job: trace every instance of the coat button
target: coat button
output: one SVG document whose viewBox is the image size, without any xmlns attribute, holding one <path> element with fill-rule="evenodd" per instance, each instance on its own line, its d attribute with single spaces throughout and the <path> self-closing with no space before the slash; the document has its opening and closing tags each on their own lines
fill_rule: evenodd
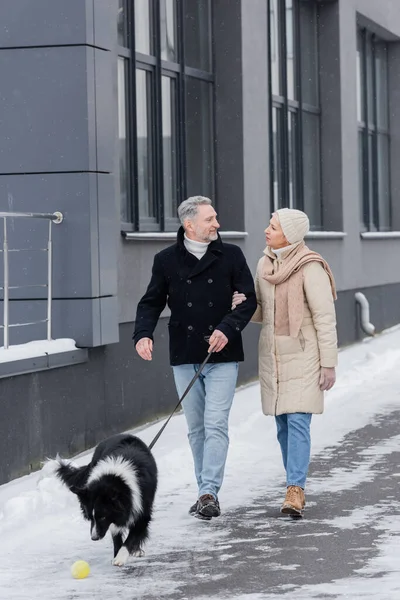
<svg viewBox="0 0 400 600">
<path fill-rule="evenodd" d="M 188 307 L 192 307 L 192 303 L 190 302 L 188 302 L 187 305 Z"/>
<path fill-rule="evenodd" d="M 239 331 L 240 331 L 240 327 L 236 326 L 236 330 Z"/>
<path fill-rule="evenodd" d="M 192 331 L 193 330 L 193 326 L 189 325 L 188 328 L 189 331 Z"/>
<path fill-rule="evenodd" d="M 213 326 L 211 325 L 207 328 L 211 331 L 213 330 Z"/>
<path fill-rule="evenodd" d="M 192 282 L 189 278 L 187 281 L 187 284 L 191 284 Z"/>
<path fill-rule="evenodd" d="M 211 278 L 209 278 L 208 281 L 208 283 L 211 283 L 209 284 L 213 283 L 213 279 Z"/>
<path fill-rule="evenodd" d="M 209 307 L 213 307 L 213 302 L 210 301 L 208 304 Z"/>
</svg>

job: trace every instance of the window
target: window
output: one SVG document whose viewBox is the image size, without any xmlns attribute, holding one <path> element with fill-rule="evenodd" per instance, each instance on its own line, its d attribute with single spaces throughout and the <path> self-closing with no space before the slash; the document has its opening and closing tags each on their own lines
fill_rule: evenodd
<svg viewBox="0 0 400 600">
<path fill-rule="evenodd" d="M 320 116 L 318 76 L 317 6 L 314 1 L 306 0 L 269 0 L 269 38 L 270 88 L 271 190 L 272 206 L 274 210 L 285 206 L 304 210 L 308 215 L 313 229 L 322 229 L 320 155 Z"/>
<path fill-rule="evenodd" d="M 388 102 L 388 53 L 387 44 L 368 31 L 364 29 L 358 31 L 357 46 L 357 102 L 358 124 L 359 160 L 360 202 L 362 227 L 369 231 L 387 231 L 391 229 L 390 171 L 389 167 L 390 153 L 389 119 Z"/>
<path fill-rule="evenodd" d="M 118 23 L 118 88 L 121 218 L 124 230 L 147 231 L 175 231 L 178 225 L 177 206 L 189 195 L 214 196 L 213 115 L 213 83 L 211 41 L 211 0 L 119 0 Z"/>
</svg>

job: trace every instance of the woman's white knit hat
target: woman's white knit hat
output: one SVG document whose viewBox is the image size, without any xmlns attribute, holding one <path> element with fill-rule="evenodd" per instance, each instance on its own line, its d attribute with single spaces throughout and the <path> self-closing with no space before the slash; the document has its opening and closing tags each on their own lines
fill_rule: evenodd
<svg viewBox="0 0 400 600">
<path fill-rule="evenodd" d="M 309 220 L 306 214 L 300 210 L 285 208 L 283 208 L 276 211 L 278 218 L 284 234 L 288 242 L 292 244 L 302 241 L 309 230 L 310 225 Z"/>
</svg>

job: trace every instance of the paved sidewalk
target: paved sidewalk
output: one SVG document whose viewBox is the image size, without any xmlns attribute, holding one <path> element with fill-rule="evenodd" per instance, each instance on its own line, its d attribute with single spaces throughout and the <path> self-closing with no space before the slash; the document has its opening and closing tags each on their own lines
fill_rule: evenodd
<svg viewBox="0 0 400 600">
<path fill-rule="evenodd" d="M 310 491 L 307 496 L 306 518 L 295 521 L 278 513 L 283 492 L 274 488 L 271 494 L 258 498 L 251 507 L 244 506 L 208 523 L 193 521 L 191 535 L 196 528 L 212 527 L 215 533 L 214 544 L 204 552 L 176 551 L 166 556 L 153 557 L 133 567 L 125 574 L 126 578 L 159 577 L 161 571 L 165 571 L 165 576 L 176 574 L 176 564 L 185 564 L 184 569 L 179 573 L 180 585 L 171 596 L 176 600 L 225 598 L 231 600 L 237 597 L 262 598 L 335 598 L 335 589 L 349 599 L 372 597 L 383 600 L 383 590 L 379 591 L 379 578 L 384 574 L 385 566 L 382 562 L 382 572 L 373 572 L 368 568 L 364 574 L 358 571 L 381 556 L 379 546 L 387 528 L 391 529 L 395 523 L 400 527 L 400 498 L 398 489 L 400 478 L 400 410 L 379 417 L 373 425 L 369 425 L 348 435 L 341 446 L 314 458 L 310 475 Z M 357 588 L 365 588 L 376 589 L 376 595 L 358 595 Z M 345 580 L 353 577 L 357 578 L 353 583 L 331 584 L 336 580 Z M 151 594 L 140 596 L 144 600 L 162 598 Z M 400 541 L 397 536 L 396 544 L 400 549 Z M 400 577 L 397 589 L 400 595 Z"/>
</svg>

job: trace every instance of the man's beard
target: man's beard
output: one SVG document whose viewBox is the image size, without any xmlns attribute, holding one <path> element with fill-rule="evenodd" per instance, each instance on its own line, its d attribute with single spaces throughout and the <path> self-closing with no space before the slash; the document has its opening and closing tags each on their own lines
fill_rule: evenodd
<svg viewBox="0 0 400 600">
<path fill-rule="evenodd" d="M 195 230 L 195 240 L 196 238 L 199 242 L 208 244 L 218 239 L 218 234 L 217 232 L 211 233 L 203 233 L 197 230 L 196 232 Z"/>
<path fill-rule="evenodd" d="M 208 242 L 216 241 L 218 238 L 218 233 L 216 232 L 212 234 L 209 234 L 205 240 L 203 241 Z"/>
</svg>

